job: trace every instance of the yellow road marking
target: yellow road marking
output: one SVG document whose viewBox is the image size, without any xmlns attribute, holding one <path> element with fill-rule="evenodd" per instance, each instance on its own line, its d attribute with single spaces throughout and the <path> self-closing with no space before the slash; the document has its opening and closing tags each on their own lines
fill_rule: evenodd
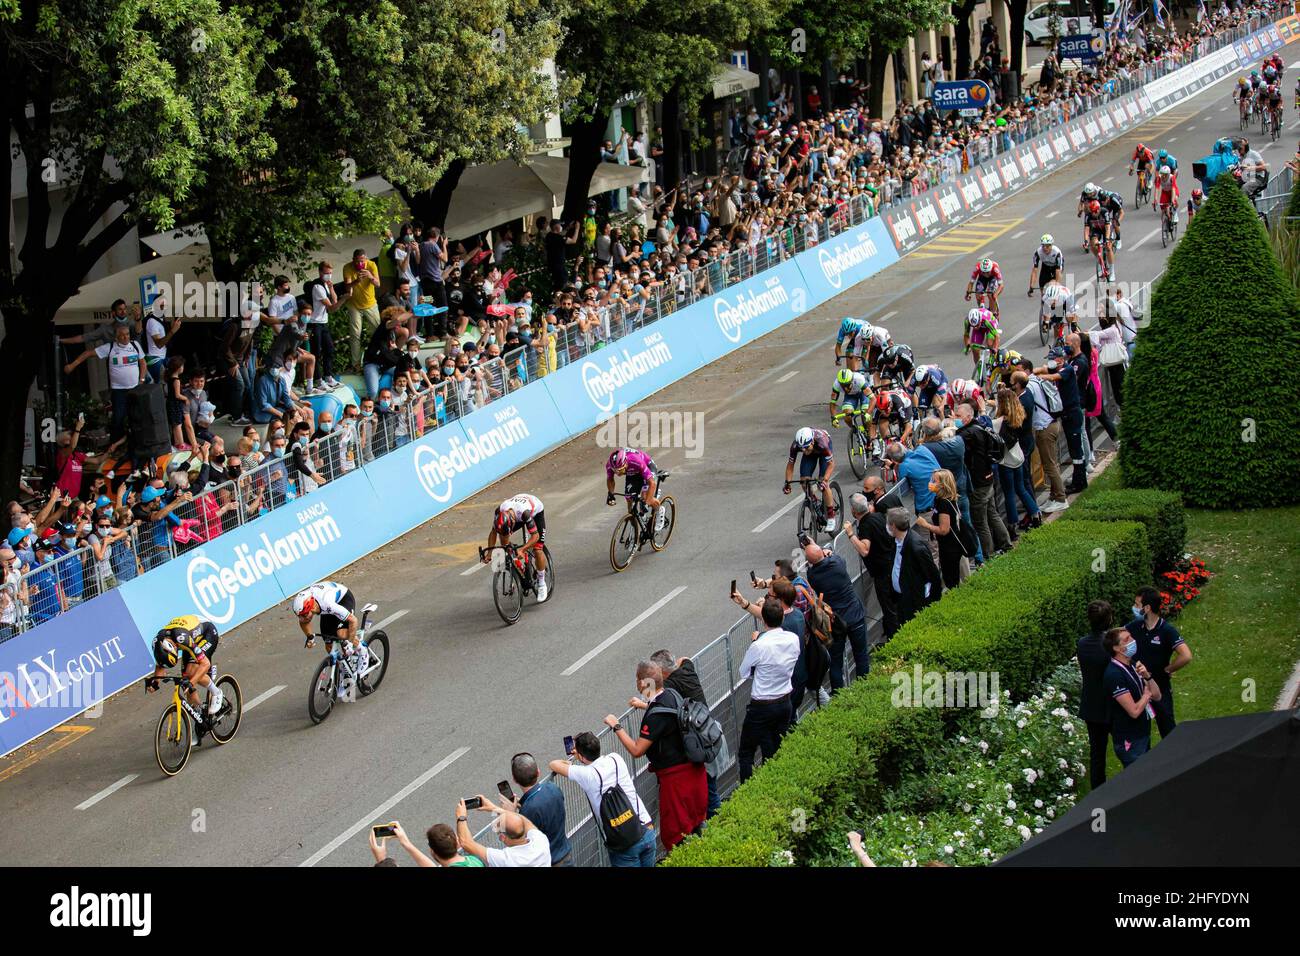
<svg viewBox="0 0 1300 956">
<path fill-rule="evenodd" d="M 991 242 L 1024 222 L 1024 217 L 1004 220 L 984 220 L 963 224 L 926 243 L 916 251 L 910 252 L 908 256 L 918 258 L 949 258 L 961 254 L 970 254 L 981 250 Z"/>
<path fill-rule="evenodd" d="M 54 728 L 51 732 L 58 735 L 50 744 L 23 758 L 0 772 L 0 782 L 5 780 L 21 772 L 45 757 L 69 745 L 93 730 L 94 726 L 82 725 L 66 725 Z"/>
</svg>

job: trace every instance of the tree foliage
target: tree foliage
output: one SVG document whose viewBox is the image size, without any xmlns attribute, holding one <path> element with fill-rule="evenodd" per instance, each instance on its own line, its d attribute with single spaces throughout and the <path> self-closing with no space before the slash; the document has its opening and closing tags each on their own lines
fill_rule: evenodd
<svg viewBox="0 0 1300 956">
<path fill-rule="evenodd" d="M 1300 445 L 1294 429 L 1295 371 L 1300 365 L 1300 305 L 1295 288 L 1285 278 L 1249 201 L 1226 175 L 1221 177 L 1169 260 L 1168 271 L 1154 292 L 1150 325 L 1140 334 L 1133 364 L 1125 380 L 1120 459 L 1126 485 L 1178 491 L 1189 505 L 1218 508 L 1271 506 L 1300 500 Z"/>
</svg>

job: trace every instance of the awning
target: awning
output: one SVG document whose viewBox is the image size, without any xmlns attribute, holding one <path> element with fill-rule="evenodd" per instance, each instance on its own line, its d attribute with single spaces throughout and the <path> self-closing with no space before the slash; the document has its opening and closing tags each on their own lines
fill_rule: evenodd
<svg viewBox="0 0 1300 956">
<path fill-rule="evenodd" d="M 714 78 L 712 90 L 715 99 L 723 99 L 757 88 L 759 81 L 759 75 L 730 64 L 719 64 L 719 71 Z"/>
</svg>

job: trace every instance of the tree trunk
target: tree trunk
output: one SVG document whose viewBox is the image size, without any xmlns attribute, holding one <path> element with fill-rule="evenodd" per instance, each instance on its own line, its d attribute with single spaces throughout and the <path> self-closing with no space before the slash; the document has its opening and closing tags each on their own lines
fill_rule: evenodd
<svg viewBox="0 0 1300 956">
<path fill-rule="evenodd" d="M 773 98 L 771 93 L 769 80 L 770 56 L 764 51 L 760 51 L 756 54 L 755 61 L 756 72 L 759 78 L 759 82 L 756 92 L 758 113 L 763 116 L 767 115 L 768 104 Z"/>
<path fill-rule="evenodd" d="M 967 0 L 967 2 L 952 4 L 952 14 L 955 19 L 954 28 L 955 44 L 953 68 L 950 79 L 966 79 L 970 77 L 971 57 L 971 41 L 970 18 L 975 6 L 974 0 Z"/>
<path fill-rule="evenodd" d="M 585 214 L 592 177 L 600 162 L 600 150 L 610 117 L 609 112 L 602 112 L 590 119 L 577 120 L 570 124 L 570 161 L 562 217 L 567 222 L 575 222 Z M 667 136 L 667 123 L 665 123 L 665 136 Z"/>
<path fill-rule="evenodd" d="M 0 421 L 6 422 L 6 427 L 0 430 L 0 493 L 7 501 L 18 497 L 18 483 L 21 472 L 25 437 L 24 424 L 32 385 L 35 380 L 37 369 L 50 363 L 50 347 L 42 344 L 53 332 L 53 314 L 35 315 L 22 302 L 10 302 L 6 307 L 5 337 L 0 342 L 0 360 L 9 373 L 0 378 Z M 36 440 L 38 452 L 40 448 L 41 423 L 38 419 L 36 423 Z"/>
<path fill-rule="evenodd" d="M 451 199 L 467 166 L 463 159 L 457 158 L 451 162 L 440 178 L 431 189 L 409 194 L 406 190 L 399 190 L 411 213 L 411 218 L 425 226 L 445 227 Z M 453 240 L 463 237 L 448 237 Z"/>
<path fill-rule="evenodd" d="M 868 106 L 870 116 L 885 119 L 883 115 L 883 104 L 884 82 L 890 51 L 873 38 L 870 44 L 869 67 L 869 102 Z"/>
<path fill-rule="evenodd" d="M 681 181 L 683 145 L 680 87 L 675 85 L 666 92 L 662 102 L 662 126 L 664 134 L 664 188 L 668 192 Z"/>
</svg>

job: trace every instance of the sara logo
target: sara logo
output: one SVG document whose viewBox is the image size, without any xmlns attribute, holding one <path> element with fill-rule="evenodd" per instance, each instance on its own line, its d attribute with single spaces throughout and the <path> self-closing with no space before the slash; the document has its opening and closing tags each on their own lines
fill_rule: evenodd
<svg viewBox="0 0 1300 956">
<path fill-rule="evenodd" d="M 979 84 L 972 84 L 970 91 L 970 98 L 977 103 L 981 103 L 988 98 L 989 92 L 989 88 L 980 82 Z"/>
<path fill-rule="evenodd" d="M 1091 52 L 1100 57 L 1104 52 L 1105 45 L 1103 36 L 1099 34 L 1092 36 L 1089 45 Z"/>
<path fill-rule="evenodd" d="M 584 361 L 582 368 L 583 383 L 588 397 L 599 410 L 609 412 L 613 408 L 617 389 L 652 371 L 662 365 L 672 361 L 672 353 L 660 334 L 656 333 L 644 338 L 642 349 L 634 353 L 623 347 L 620 354 L 610 354 L 601 362 L 590 360 Z"/>
<path fill-rule="evenodd" d="M 823 246 L 818 248 L 818 261 L 827 282 L 835 289 L 841 289 L 843 281 L 843 274 L 868 262 L 878 254 L 878 250 L 869 234 L 864 231 L 855 243 L 840 242 L 828 247 Z"/>
<path fill-rule="evenodd" d="M 412 461 L 420 485 L 429 496 L 439 503 L 446 503 L 452 498 L 454 480 L 458 475 L 531 436 L 526 422 L 512 405 L 494 414 L 497 424 L 481 434 L 470 428 L 466 428 L 467 442 L 455 435 L 449 440 L 446 452 L 440 454 L 429 444 L 421 444 L 416 448 Z"/>
<path fill-rule="evenodd" d="M 341 530 L 325 504 L 319 503 L 298 512 L 299 528 L 273 540 L 264 531 L 254 543 L 235 544 L 224 563 L 218 563 L 207 548 L 195 553 L 187 567 L 188 589 L 195 608 L 201 616 L 216 624 L 225 624 L 234 618 L 236 611 L 236 596 L 240 590 L 253 585 L 341 538 Z"/>
<path fill-rule="evenodd" d="M 722 334 L 733 343 L 741 342 L 743 326 L 753 319 L 761 317 L 790 302 L 790 298 L 779 278 L 772 278 L 761 292 L 756 292 L 752 289 L 737 296 L 733 303 L 725 297 L 719 297 L 714 304 L 715 319 Z"/>
</svg>

